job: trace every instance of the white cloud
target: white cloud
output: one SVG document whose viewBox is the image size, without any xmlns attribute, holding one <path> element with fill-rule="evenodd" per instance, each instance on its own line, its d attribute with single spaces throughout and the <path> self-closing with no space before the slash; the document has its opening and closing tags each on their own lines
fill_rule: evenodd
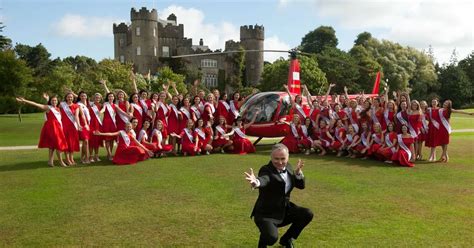
<svg viewBox="0 0 474 248">
<path fill-rule="evenodd" d="M 267 38 L 265 38 L 264 45 L 265 50 L 289 50 L 291 49 L 290 45 L 289 45 L 282 41 L 276 36 L 275 35 Z M 268 52 L 264 54 L 264 60 L 266 61 L 273 62 L 279 58 L 281 57 L 286 58 L 288 57 L 288 54 L 280 53 L 272 53 Z"/>
<path fill-rule="evenodd" d="M 309 0 L 317 15 L 335 20 L 341 27 L 355 30 L 380 32 L 382 37 L 394 41 L 420 49 L 427 49 L 429 45 L 433 46 L 435 55 L 440 62 L 446 62 L 449 58 L 453 49 L 456 48 L 460 58 L 464 58 L 474 47 L 473 30 L 474 16 L 472 12 L 474 8 L 474 1 L 466 0 L 380 0 L 376 1 L 370 0 L 355 1 L 345 0 Z M 280 0 L 279 5 L 285 5 L 298 0 Z"/>
<path fill-rule="evenodd" d="M 67 37 L 84 38 L 113 37 L 112 27 L 113 23 L 121 23 L 117 18 L 107 17 L 89 17 L 73 14 L 66 14 L 56 23 L 52 27 L 55 34 Z"/>
</svg>

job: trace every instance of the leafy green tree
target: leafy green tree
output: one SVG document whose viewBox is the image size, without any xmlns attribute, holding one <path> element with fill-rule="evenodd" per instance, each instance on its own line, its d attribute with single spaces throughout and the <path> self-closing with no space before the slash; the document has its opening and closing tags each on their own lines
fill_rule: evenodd
<svg viewBox="0 0 474 248">
<path fill-rule="evenodd" d="M 32 47 L 27 45 L 19 44 L 15 45 L 15 52 L 17 53 L 18 57 L 22 59 L 26 62 L 29 67 L 33 69 L 34 75 L 36 77 L 41 76 L 39 77 L 45 76 L 49 73 L 54 65 L 50 58 L 51 55 L 41 43 L 36 46 Z"/>
<path fill-rule="evenodd" d="M 471 90 L 472 92 L 474 89 L 474 51 L 472 51 L 466 58 L 460 61 L 459 61 L 458 65 L 466 74 L 469 79 Z M 474 93 L 472 93 L 471 96 L 470 102 L 473 103 L 474 103 Z"/>
<path fill-rule="evenodd" d="M 381 66 L 375 59 L 367 50 L 363 45 L 355 45 L 349 52 L 351 56 L 359 67 L 355 68 L 359 71 L 359 77 L 355 79 L 354 84 L 347 85 L 350 92 L 359 92 L 363 91 L 368 93 L 371 92 L 376 76 L 377 72 L 382 70 Z"/>
<path fill-rule="evenodd" d="M 239 46 L 239 50 L 240 52 L 227 55 L 225 59 L 226 61 L 229 65 L 229 69 L 227 73 L 226 82 L 226 86 L 230 88 L 225 90 L 229 91 L 229 92 L 233 90 L 233 91 L 240 90 L 243 86 L 242 81 L 245 77 L 244 73 L 245 69 L 245 55 L 244 50 L 242 46 Z"/>
<path fill-rule="evenodd" d="M 158 76 L 154 77 L 151 81 L 151 89 L 156 92 L 159 92 L 163 90 L 163 85 L 169 85 L 170 82 L 174 82 L 176 83 L 176 87 L 179 93 L 184 94 L 188 92 L 186 85 L 184 82 L 185 78 L 185 76 L 173 72 L 170 67 L 164 67 L 158 70 Z M 170 90 L 170 94 L 175 94 L 171 91 L 171 87 Z"/>
<path fill-rule="evenodd" d="M 1 51 L 5 50 L 10 49 L 11 45 L 11 39 L 5 36 L 0 34 L 0 51 Z M 2 25 L 4 23 L 0 22 L 0 33 L 4 32 L 3 31 L 3 27 L 4 28 L 6 27 Z"/>
<path fill-rule="evenodd" d="M 74 87 L 74 81 L 77 75 L 73 67 L 69 64 L 65 63 L 61 63 L 61 64 L 54 67 L 51 72 L 42 79 L 41 84 L 37 85 L 38 92 L 47 92 L 51 95 L 58 95 L 61 99 L 65 95 L 66 89 L 72 89 L 76 91 L 76 93 L 79 89 L 83 89 L 78 87 Z"/>
<path fill-rule="evenodd" d="M 359 34 L 354 42 L 355 47 L 356 46 L 359 45 L 363 46 L 367 45 L 368 41 L 373 38 L 372 37 L 371 33 L 367 32 L 364 32 Z"/>
<path fill-rule="evenodd" d="M 441 85 L 440 95 L 442 99 L 450 99 L 453 103 L 453 107 L 458 108 L 464 105 L 469 103 L 469 99 L 472 97 L 472 90 L 470 82 L 468 77 L 464 71 L 459 67 L 454 64 L 450 64 L 443 68 L 439 76 L 439 81 Z"/>
<path fill-rule="evenodd" d="M 115 89 L 120 89 L 126 92 L 133 92 L 133 86 L 131 76 L 131 64 L 123 64 L 116 60 L 110 59 L 104 59 L 98 63 L 97 70 L 97 78 L 92 82 L 97 82 L 102 79 L 106 80 L 110 90 Z M 101 85 L 95 84 L 99 87 Z"/>
<path fill-rule="evenodd" d="M 356 65 L 356 61 L 347 53 L 337 48 L 327 46 L 321 53 L 321 55 L 318 60 L 319 64 L 319 68 L 325 73 L 327 81 L 330 83 L 335 83 L 336 85 L 333 92 L 343 93 L 344 86 L 347 86 L 353 90 L 361 88 L 353 83 L 359 78 L 359 72 L 358 68 L 352 65 Z"/>
<path fill-rule="evenodd" d="M 305 52 L 312 53 L 321 53 L 326 47 L 330 47 L 335 48 L 338 44 L 338 40 L 335 34 L 335 30 L 330 26 L 321 26 L 308 33 L 303 37 L 301 42 L 300 49 Z"/>
</svg>

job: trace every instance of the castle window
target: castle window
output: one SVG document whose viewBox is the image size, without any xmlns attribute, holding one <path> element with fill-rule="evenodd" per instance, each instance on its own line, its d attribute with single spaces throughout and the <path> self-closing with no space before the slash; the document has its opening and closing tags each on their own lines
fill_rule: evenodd
<svg viewBox="0 0 474 248">
<path fill-rule="evenodd" d="M 209 88 L 216 87 L 218 86 L 217 74 L 205 74 L 202 81 L 204 82 L 205 86 Z"/>
<path fill-rule="evenodd" d="M 208 67 L 213 68 L 217 67 L 217 60 L 207 59 L 202 59 L 201 62 L 201 67 Z"/>
<path fill-rule="evenodd" d="M 120 55 L 120 61 L 121 63 L 125 63 L 125 60 L 123 55 Z"/>
<path fill-rule="evenodd" d="M 140 36 L 140 27 L 136 27 L 136 36 Z"/>
<path fill-rule="evenodd" d="M 153 37 L 156 37 L 156 28 L 153 28 Z M 156 55 L 155 54 L 155 56 L 156 56 Z"/>
<path fill-rule="evenodd" d="M 136 55 L 141 55 L 141 47 L 139 46 L 137 46 L 136 51 Z"/>
<path fill-rule="evenodd" d="M 162 49 L 162 57 L 168 57 L 170 56 L 169 47 L 170 46 L 163 46 Z"/>
<path fill-rule="evenodd" d="M 157 50 L 156 46 L 153 47 L 154 55 L 155 56 L 157 56 Z"/>
<path fill-rule="evenodd" d="M 124 39 L 122 38 L 120 39 L 119 40 L 119 46 L 122 47 L 124 46 Z"/>
</svg>

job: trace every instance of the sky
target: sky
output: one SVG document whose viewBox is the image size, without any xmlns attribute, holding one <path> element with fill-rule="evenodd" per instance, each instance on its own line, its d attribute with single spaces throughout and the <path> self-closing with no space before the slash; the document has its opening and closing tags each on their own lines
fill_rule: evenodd
<svg viewBox="0 0 474 248">
<path fill-rule="evenodd" d="M 178 23 L 184 24 L 184 34 L 196 44 L 202 39 L 212 50 L 224 48 L 225 42 L 230 39 L 239 40 L 239 26 L 244 25 L 265 25 L 265 49 L 287 50 L 299 45 L 303 36 L 321 25 L 332 26 L 336 31 L 340 49 L 348 51 L 359 33 L 366 31 L 371 33 L 376 39 L 385 39 L 426 51 L 431 44 L 436 59 L 440 64 L 448 62 L 455 48 L 459 60 L 465 57 L 474 50 L 474 1 L 468 0 L 308 0 L 205 0 L 198 1 L 117 0 L 0 0 L 0 21 L 5 25 L 4 34 L 14 42 L 34 46 L 41 42 L 52 55 L 52 58 L 82 55 L 98 60 L 114 57 L 112 23 L 130 22 L 130 9 L 144 7 L 157 9 L 160 18 L 164 19 L 173 12 L 177 17 Z M 272 61 L 286 54 L 265 53 L 265 60 Z"/>
</svg>

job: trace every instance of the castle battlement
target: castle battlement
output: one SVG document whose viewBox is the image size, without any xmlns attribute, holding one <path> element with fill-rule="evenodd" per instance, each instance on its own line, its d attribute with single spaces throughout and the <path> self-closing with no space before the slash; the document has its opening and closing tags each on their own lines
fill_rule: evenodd
<svg viewBox="0 0 474 248">
<path fill-rule="evenodd" d="M 168 23 L 168 24 L 164 26 L 162 25 L 164 24 L 160 23 L 158 25 L 158 31 L 161 37 L 174 38 L 180 38 L 184 37 L 184 25 L 182 24 L 180 24 L 176 26 Z"/>
<path fill-rule="evenodd" d="M 128 29 L 128 25 L 124 23 L 122 23 L 118 24 L 118 25 L 114 23 L 113 26 L 113 32 L 114 34 L 119 33 L 127 33 Z"/>
<path fill-rule="evenodd" d="M 136 20 L 144 20 L 157 22 L 158 20 L 158 14 L 156 9 L 153 9 L 149 11 L 146 7 L 142 7 L 138 12 L 135 8 L 132 8 L 130 13 L 132 22 Z"/>
<path fill-rule="evenodd" d="M 245 25 L 240 27 L 240 39 L 243 40 L 249 39 L 264 40 L 264 26 L 262 25 Z"/>
</svg>

